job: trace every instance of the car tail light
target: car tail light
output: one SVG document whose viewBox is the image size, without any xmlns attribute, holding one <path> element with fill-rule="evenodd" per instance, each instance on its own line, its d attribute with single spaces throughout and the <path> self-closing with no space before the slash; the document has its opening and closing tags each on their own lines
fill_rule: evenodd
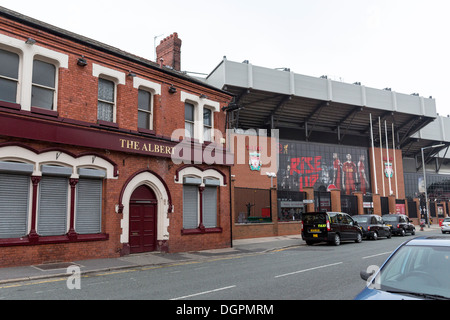
<svg viewBox="0 0 450 320">
<path fill-rule="evenodd" d="M 330 223 L 327 219 L 327 231 L 331 231 L 331 228 Z"/>
<path fill-rule="evenodd" d="M 301 231 L 303 234 L 304 230 L 304 225 L 302 221 L 301 226 Z"/>
<path fill-rule="evenodd" d="M 370 226 L 369 227 L 368 225 L 367 230 L 370 231 Z"/>
<path fill-rule="evenodd" d="M 397 224 L 397 228 L 400 228 L 400 226 L 401 225 Z"/>
</svg>

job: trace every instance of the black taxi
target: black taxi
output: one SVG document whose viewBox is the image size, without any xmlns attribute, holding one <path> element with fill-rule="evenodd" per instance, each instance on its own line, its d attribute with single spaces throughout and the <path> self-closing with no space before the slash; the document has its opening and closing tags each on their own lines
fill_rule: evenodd
<svg viewBox="0 0 450 320">
<path fill-rule="evenodd" d="M 338 247 L 342 241 L 354 241 L 361 244 L 363 235 L 362 231 L 357 222 L 353 220 L 351 216 L 345 213 L 337 212 L 315 212 L 311 213 L 304 213 L 302 217 L 302 238 L 309 246 L 319 242 L 327 242 Z"/>
</svg>

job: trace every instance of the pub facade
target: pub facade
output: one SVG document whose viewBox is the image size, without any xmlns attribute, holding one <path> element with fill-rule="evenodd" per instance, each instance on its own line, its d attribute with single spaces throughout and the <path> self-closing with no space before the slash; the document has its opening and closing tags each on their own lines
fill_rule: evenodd
<svg viewBox="0 0 450 320">
<path fill-rule="evenodd" d="M 231 243 L 229 196 L 230 166 L 220 133 L 225 127 L 226 116 L 222 108 L 229 104 L 232 95 L 190 77 L 180 71 L 180 53 L 181 41 L 176 33 L 162 40 L 158 48 L 158 63 L 153 62 L 9 10 L 0 7 L 0 267 L 74 261 L 156 251 L 175 252 L 229 247 Z"/>
</svg>

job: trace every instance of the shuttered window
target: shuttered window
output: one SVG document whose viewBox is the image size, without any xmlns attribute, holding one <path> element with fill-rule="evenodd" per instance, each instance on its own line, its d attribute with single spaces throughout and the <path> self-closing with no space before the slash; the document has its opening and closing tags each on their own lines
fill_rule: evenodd
<svg viewBox="0 0 450 320">
<path fill-rule="evenodd" d="M 101 179 L 80 178 L 77 187 L 76 214 L 76 222 L 75 229 L 78 234 L 97 234 L 101 233 L 101 224 L 102 202 L 102 190 L 103 180 Z"/>
<path fill-rule="evenodd" d="M 198 198 L 199 191 L 198 186 L 194 185 L 183 185 L 183 229 L 195 229 L 199 227 L 198 212 L 199 212 L 198 207 Z"/>
<path fill-rule="evenodd" d="M 26 175 L 22 175 L 5 173 L 0 173 L 0 239 L 19 238 L 25 236 L 27 233 L 27 221 L 29 204 L 30 176 Z"/>
<path fill-rule="evenodd" d="M 67 177 L 55 176 L 43 176 L 39 185 L 39 207 L 37 221 L 37 233 L 42 236 L 57 236 L 66 234 L 67 230 L 68 206 L 68 200 L 69 182 Z"/>
<path fill-rule="evenodd" d="M 203 193 L 203 220 L 205 228 L 213 228 L 217 227 L 217 187 L 206 187 Z"/>
</svg>

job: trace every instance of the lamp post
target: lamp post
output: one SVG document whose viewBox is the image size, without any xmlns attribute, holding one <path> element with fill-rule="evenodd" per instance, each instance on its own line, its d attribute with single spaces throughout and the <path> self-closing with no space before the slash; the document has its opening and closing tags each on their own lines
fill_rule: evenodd
<svg viewBox="0 0 450 320">
<path fill-rule="evenodd" d="M 426 171 L 425 167 L 424 150 L 426 149 L 437 148 L 445 146 L 445 144 L 438 144 L 440 145 L 435 145 L 427 147 L 421 148 L 422 162 L 424 179 L 425 195 L 426 207 L 425 207 L 427 219 L 428 221 L 428 228 L 430 228 L 430 215 L 429 210 L 428 195 L 427 190 Z"/>
<path fill-rule="evenodd" d="M 277 177 L 277 174 L 272 172 L 267 172 L 267 174 L 266 172 L 267 176 L 271 178 L 271 188 L 275 187 L 273 185 L 273 179 Z"/>
</svg>

